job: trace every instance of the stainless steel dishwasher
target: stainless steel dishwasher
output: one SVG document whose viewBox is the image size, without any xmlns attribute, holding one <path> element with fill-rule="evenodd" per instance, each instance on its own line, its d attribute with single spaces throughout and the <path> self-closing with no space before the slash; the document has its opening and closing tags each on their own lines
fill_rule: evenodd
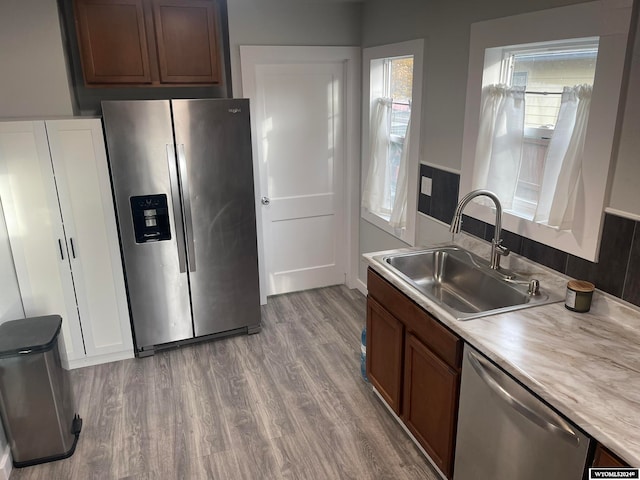
<svg viewBox="0 0 640 480">
<path fill-rule="evenodd" d="M 453 480 L 526 480 L 545 479 L 580 480 L 583 476 L 590 439 L 470 346 L 465 345 L 462 374 L 454 473 Z"/>
</svg>

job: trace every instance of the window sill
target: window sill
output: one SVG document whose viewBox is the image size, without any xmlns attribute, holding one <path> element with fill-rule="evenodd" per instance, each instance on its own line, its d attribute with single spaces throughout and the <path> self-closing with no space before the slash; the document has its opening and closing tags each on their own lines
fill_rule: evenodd
<svg viewBox="0 0 640 480">
<path fill-rule="evenodd" d="M 415 229 L 410 226 L 404 229 L 400 229 L 394 228 L 389 225 L 389 219 L 374 214 L 363 208 L 361 208 L 361 218 L 371 224 L 411 246 L 415 246 Z"/>
<path fill-rule="evenodd" d="M 594 227 L 590 223 L 598 224 L 601 218 L 585 218 L 585 223 L 578 232 L 562 230 L 524 218 L 510 211 L 503 211 L 502 220 L 502 228 L 519 235 L 593 262 L 597 262 L 599 242 L 599 229 Z M 482 205 L 471 202 L 466 207 L 464 213 L 472 217 L 493 225 L 495 221 L 495 208 Z M 577 215 L 583 215 L 583 211 Z"/>
</svg>

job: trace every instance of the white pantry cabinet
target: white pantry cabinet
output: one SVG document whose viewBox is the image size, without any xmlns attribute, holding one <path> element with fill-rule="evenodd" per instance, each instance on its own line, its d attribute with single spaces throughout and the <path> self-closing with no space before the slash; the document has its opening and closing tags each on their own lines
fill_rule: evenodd
<svg viewBox="0 0 640 480">
<path fill-rule="evenodd" d="M 133 357 L 132 339 L 111 189 L 101 123 L 100 119 L 84 118 L 59 120 L 0 122 L 0 197 L 3 203 L 7 228 L 26 316 L 57 314 L 62 315 L 67 365 L 72 368 Z"/>
</svg>

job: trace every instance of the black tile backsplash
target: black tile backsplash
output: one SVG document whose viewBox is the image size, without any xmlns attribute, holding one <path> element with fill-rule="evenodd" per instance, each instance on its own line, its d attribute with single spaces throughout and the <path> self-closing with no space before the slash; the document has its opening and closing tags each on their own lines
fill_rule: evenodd
<svg viewBox="0 0 640 480">
<path fill-rule="evenodd" d="M 419 211 L 427 215 L 429 215 L 431 202 L 431 196 L 420 194 L 419 196 L 418 211 Z"/>
<path fill-rule="evenodd" d="M 522 255 L 536 262 L 553 269 L 564 273 L 566 266 L 568 254 L 557 249 L 548 246 L 528 238 L 523 238 L 522 243 Z"/>
<path fill-rule="evenodd" d="M 459 175 L 452 173 L 439 170 L 427 165 L 420 164 L 420 169 L 418 211 L 422 213 L 438 219 L 446 223 L 450 223 L 458 200 Z M 422 194 L 421 187 L 422 176 L 432 179 L 432 190 L 431 195 Z"/>
<path fill-rule="evenodd" d="M 633 237 L 632 244 L 628 266 L 626 272 L 625 283 L 623 291 L 623 299 L 628 301 L 636 305 L 640 305 L 640 232 L 636 223 L 636 227 Z"/>
<path fill-rule="evenodd" d="M 485 222 L 463 214 L 462 219 L 461 229 L 466 232 L 470 234 L 480 238 L 484 238 L 487 225 Z"/>
<path fill-rule="evenodd" d="M 432 178 L 433 172 L 433 167 L 428 166 L 420 163 L 420 176 L 418 182 L 418 190 L 419 194 L 418 205 L 418 211 L 426 215 L 430 215 L 431 196 L 423 194 L 421 190 L 422 177 Z"/>
<path fill-rule="evenodd" d="M 599 264 L 591 262 L 582 258 L 569 254 L 567 262 L 566 275 L 578 279 L 588 281 L 595 284 L 596 282 Z"/>
<path fill-rule="evenodd" d="M 518 254 L 522 254 L 523 244 L 524 238 L 519 235 L 503 229 L 502 233 L 503 245 L 508 248 L 512 252 Z M 492 228 L 492 233 L 496 229 Z M 489 241 L 491 241 L 492 237 Z M 486 229 L 489 230 L 489 228 Z"/>
<path fill-rule="evenodd" d="M 420 176 L 423 177 L 432 178 L 433 174 L 434 168 L 430 166 L 422 164 L 420 164 Z"/>
<path fill-rule="evenodd" d="M 612 215 L 606 215 L 604 223 L 596 281 L 597 287 L 618 297 L 622 297 L 625 277 L 621 272 L 626 272 L 631 250 L 631 246 L 636 222 L 632 220 Z"/>
<path fill-rule="evenodd" d="M 508 231 L 502 230 L 503 245 L 513 252 L 574 278 L 590 281 L 599 289 L 605 291 L 636 305 L 640 306 L 640 229 L 636 226 L 640 222 L 606 213 L 603 229 L 598 263 L 591 262 Z M 459 188 L 459 175 L 421 164 L 420 175 L 432 179 L 432 196 L 419 194 L 419 211 L 444 222 L 450 224 L 457 204 Z M 494 234 L 494 226 L 463 214 L 462 230 L 481 239 L 491 241 Z"/>
<path fill-rule="evenodd" d="M 459 175 L 457 174 L 440 170 L 434 168 L 432 178 L 432 195 L 429 215 L 446 223 L 450 224 L 453 217 L 458 200 L 459 180 Z"/>
</svg>

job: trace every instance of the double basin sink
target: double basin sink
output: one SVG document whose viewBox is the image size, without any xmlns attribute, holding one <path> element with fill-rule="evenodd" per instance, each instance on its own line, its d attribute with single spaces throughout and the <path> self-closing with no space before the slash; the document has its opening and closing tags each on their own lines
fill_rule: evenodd
<svg viewBox="0 0 640 480">
<path fill-rule="evenodd" d="M 459 320 L 467 320 L 493 314 L 511 311 L 560 301 L 563 297 L 545 290 L 542 286 L 538 289 L 532 287 L 528 280 L 522 280 L 498 271 L 492 270 L 486 261 L 468 251 L 456 246 L 448 246 L 406 253 L 374 257 L 387 268 L 430 299 L 438 304 Z"/>
</svg>

